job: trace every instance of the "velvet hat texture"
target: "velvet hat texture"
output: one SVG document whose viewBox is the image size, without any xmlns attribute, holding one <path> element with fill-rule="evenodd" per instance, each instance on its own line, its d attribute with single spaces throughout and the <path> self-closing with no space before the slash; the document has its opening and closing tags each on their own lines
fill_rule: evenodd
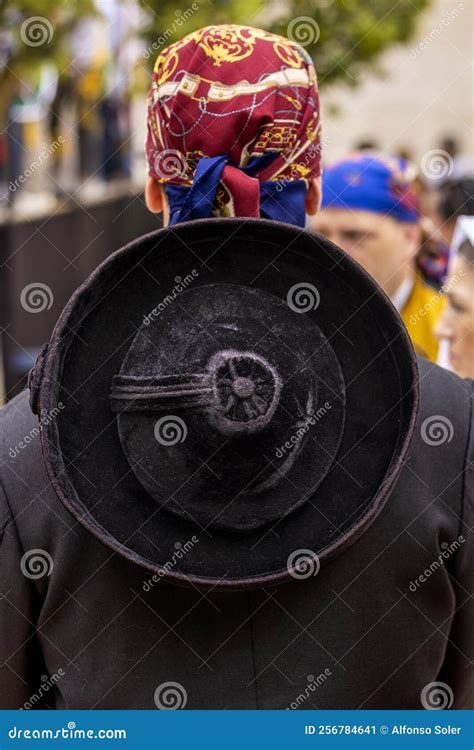
<svg viewBox="0 0 474 750">
<path fill-rule="evenodd" d="M 375 282 L 347 255 L 319 235 L 285 224 L 257 219 L 213 219 L 189 222 L 149 234 L 120 249 L 99 266 L 70 299 L 30 376 L 31 405 L 40 420 L 44 463 L 57 496 L 77 520 L 108 547 L 147 570 L 153 579 L 214 589 L 248 588 L 315 574 L 323 563 L 355 542 L 381 511 L 397 478 L 411 441 L 418 404 L 417 366 L 412 347 L 399 316 Z"/>
</svg>

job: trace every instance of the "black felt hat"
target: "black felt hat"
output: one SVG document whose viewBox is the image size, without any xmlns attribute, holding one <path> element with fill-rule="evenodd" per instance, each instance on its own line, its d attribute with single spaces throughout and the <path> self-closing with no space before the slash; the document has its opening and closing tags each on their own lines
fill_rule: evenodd
<svg viewBox="0 0 474 750">
<path fill-rule="evenodd" d="M 72 296 L 30 377 L 32 409 L 41 416 L 43 457 L 53 487 L 66 508 L 99 540 L 160 579 L 212 588 L 244 588 L 308 575 L 359 537 L 380 512 L 397 477 L 411 440 L 418 401 L 416 361 L 408 336 L 395 309 L 370 277 L 336 246 L 321 237 L 291 226 L 262 220 L 216 219 L 186 223 L 142 237 L 109 257 Z"/>
</svg>

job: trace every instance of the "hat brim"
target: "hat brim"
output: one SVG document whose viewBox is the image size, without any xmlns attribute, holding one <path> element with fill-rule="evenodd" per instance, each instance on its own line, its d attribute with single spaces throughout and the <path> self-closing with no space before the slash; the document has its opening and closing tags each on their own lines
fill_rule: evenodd
<svg viewBox="0 0 474 750">
<path fill-rule="evenodd" d="M 214 219 L 187 223 L 144 236 L 110 256 L 74 294 L 57 323 L 36 378 L 40 414 L 55 414 L 55 419 L 43 420 L 41 436 L 45 466 L 57 496 L 74 517 L 106 546 L 160 578 L 179 584 L 221 589 L 254 587 L 298 577 L 288 561 L 299 551 L 310 553 L 319 565 L 354 543 L 380 512 L 398 476 L 413 434 L 418 402 L 418 373 L 414 352 L 400 317 L 376 283 L 345 253 L 321 236 L 284 224 L 260 220 Z M 305 313 L 314 319 L 336 353 L 345 381 L 346 416 L 342 439 L 332 466 L 312 497 L 298 510 L 266 528 L 240 535 L 217 529 L 203 529 L 158 507 L 137 480 L 124 454 L 109 400 L 110 386 L 143 319 L 176 283 L 176 277 L 184 278 L 197 269 L 193 285 L 229 283 L 260 289 L 286 301 L 289 289 L 303 281 L 319 289 L 319 305 Z"/>
</svg>

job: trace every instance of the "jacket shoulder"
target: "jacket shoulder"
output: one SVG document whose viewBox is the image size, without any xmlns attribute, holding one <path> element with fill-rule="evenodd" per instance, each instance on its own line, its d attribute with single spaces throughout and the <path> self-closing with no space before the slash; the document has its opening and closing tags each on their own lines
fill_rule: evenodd
<svg viewBox="0 0 474 750">
<path fill-rule="evenodd" d="M 442 414 L 449 414 L 458 425 L 469 431 L 472 424 L 472 402 L 474 381 L 470 379 L 463 379 L 451 372 L 433 363 L 422 357 L 418 357 L 420 393 L 420 412 L 427 415 Z"/>
<path fill-rule="evenodd" d="M 0 468 L 8 458 L 14 458 L 20 455 L 27 446 L 35 442 L 39 442 L 40 430 L 38 420 L 32 412 L 29 403 L 29 391 L 25 390 L 0 409 Z"/>
<path fill-rule="evenodd" d="M 29 406 L 28 392 L 24 391 L 0 409 L 0 540 L 6 527 L 11 521 L 12 515 L 7 496 L 6 486 L 8 485 L 8 477 L 11 471 L 9 467 L 12 458 L 26 434 L 25 430 L 31 431 L 37 424 Z"/>
<path fill-rule="evenodd" d="M 41 446 L 41 433 L 39 420 L 31 411 L 29 403 L 29 392 L 25 390 L 0 409 L 0 483 L 14 517 L 35 498 L 51 491 L 43 460 Z"/>
<path fill-rule="evenodd" d="M 417 464 L 417 469 L 440 498 L 445 506 L 449 505 L 461 517 L 470 517 L 474 504 L 472 489 L 472 473 L 474 462 L 474 415 L 473 408 L 474 380 L 460 378 L 453 373 L 419 357 L 420 404 L 414 438 L 410 452 L 410 461 Z"/>
</svg>

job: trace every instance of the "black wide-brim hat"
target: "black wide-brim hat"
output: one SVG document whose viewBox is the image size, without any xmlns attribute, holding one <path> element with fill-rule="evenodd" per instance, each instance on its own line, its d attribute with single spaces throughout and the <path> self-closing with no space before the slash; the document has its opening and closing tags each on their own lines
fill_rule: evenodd
<svg viewBox="0 0 474 750">
<path fill-rule="evenodd" d="M 340 249 L 322 237 L 288 225 L 261 220 L 215 219 L 184 223 L 146 235 L 110 256 L 72 296 L 30 376 L 31 402 L 42 423 L 41 438 L 46 469 L 58 498 L 79 522 L 108 547 L 155 575 L 154 579 L 218 589 L 250 587 L 305 576 L 358 539 L 380 512 L 400 471 L 413 431 L 418 399 L 416 360 L 406 331 L 394 308 L 372 279 Z"/>
</svg>

